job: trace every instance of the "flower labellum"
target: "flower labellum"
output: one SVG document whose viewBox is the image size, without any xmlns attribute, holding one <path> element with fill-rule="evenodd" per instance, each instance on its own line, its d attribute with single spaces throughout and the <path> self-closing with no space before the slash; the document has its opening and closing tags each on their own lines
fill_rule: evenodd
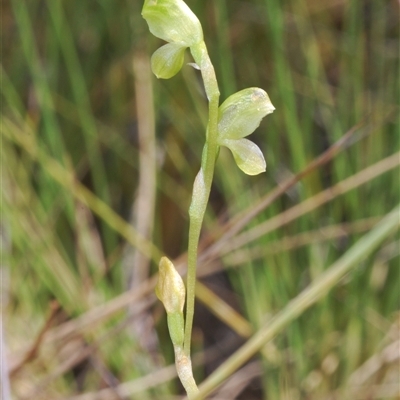
<svg viewBox="0 0 400 400">
<path fill-rule="evenodd" d="M 245 139 L 240 139 L 232 140 L 226 139 L 223 144 L 231 150 L 236 163 L 241 170 L 248 175 L 257 175 L 266 171 L 266 162 L 262 153 L 259 147 L 253 142 L 249 140 Z"/>
<path fill-rule="evenodd" d="M 174 43 L 169 43 L 156 50 L 153 54 L 151 58 L 151 67 L 153 72 L 157 78 L 168 79 L 172 77 L 178 73 L 182 67 L 184 60 L 184 54 L 185 48 L 181 46 Z"/>
</svg>

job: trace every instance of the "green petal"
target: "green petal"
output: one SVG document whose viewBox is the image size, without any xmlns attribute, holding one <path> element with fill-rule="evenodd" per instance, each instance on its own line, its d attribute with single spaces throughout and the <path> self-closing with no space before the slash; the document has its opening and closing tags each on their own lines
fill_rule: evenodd
<svg viewBox="0 0 400 400">
<path fill-rule="evenodd" d="M 228 139 L 239 139 L 250 135 L 259 125 L 263 117 L 273 112 L 275 108 L 272 104 L 266 92 L 259 88 L 249 88 L 238 92 L 228 98 L 219 108 L 219 117 L 218 130 L 219 140 Z"/>
<path fill-rule="evenodd" d="M 220 144 L 229 148 L 232 152 L 235 160 L 239 168 L 248 175 L 257 175 L 266 171 L 266 163 L 263 155 L 259 147 L 254 143 L 249 140 L 245 139 L 232 140 L 226 139 Z"/>
<path fill-rule="evenodd" d="M 172 77 L 178 73 L 182 67 L 184 60 L 184 56 L 185 48 L 178 44 L 169 43 L 156 50 L 153 54 L 151 58 L 151 65 L 153 73 L 155 74 L 157 78 L 168 79 Z"/>
<path fill-rule="evenodd" d="M 146 20 L 153 35 L 162 39 L 168 42 L 178 43 L 186 47 L 189 47 L 203 40 L 203 34 L 201 25 L 198 19 L 183 0 L 146 0 L 142 10 L 142 17 Z"/>
</svg>

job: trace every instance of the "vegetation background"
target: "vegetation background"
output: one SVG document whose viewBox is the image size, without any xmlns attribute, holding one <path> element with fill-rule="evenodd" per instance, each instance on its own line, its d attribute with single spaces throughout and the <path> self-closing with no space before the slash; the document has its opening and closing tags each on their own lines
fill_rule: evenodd
<svg viewBox="0 0 400 400">
<path fill-rule="evenodd" d="M 1 121 L 1 291 L 3 342 L 1 354 L 3 399 L 8 400 L 7 365 L 13 399 L 179 399 L 183 392 L 175 376 L 172 349 L 166 328 L 165 313 L 153 294 L 154 278 L 161 253 L 175 259 L 183 273 L 188 226 L 187 210 L 204 140 L 207 106 L 198 72 L 187 65 L 173 80 L 156 81 L 149 68 L 149 57 L 161 42 L 152 36 L 140 14 L 142 2 L 135 0 L 14 0 L 2 2 Z M 276 109 L 253 135 L 268 161 L 267 173 L 252 178 L 242 174 L 227 151 L 221 150 L 201 244 L 200 285 L 193 340 L 195 371 L 199 383 L 273 316 L 280 313 L 308 285 L 320 276 L 399 202 L 399 3 L 394 0 L 208 0 L 187 2 L 201 21 L 220 85 L 222 99 L 244 87 L 257 86 L 267 90 Z M 318 303 L 291 320 L 249 362 L 241 366 L 210 398 L 223 399 L 399 399 L 399 233 L 388 235 L 377 249 L 365 249 L 367 256 Z M 326 150 L 318 164 L 299 179 L 297 175 Z M 347 134 L 336 152 L 327 149 Z M 229 237 L 240 220 L 247 224 Z"/>
</svg>

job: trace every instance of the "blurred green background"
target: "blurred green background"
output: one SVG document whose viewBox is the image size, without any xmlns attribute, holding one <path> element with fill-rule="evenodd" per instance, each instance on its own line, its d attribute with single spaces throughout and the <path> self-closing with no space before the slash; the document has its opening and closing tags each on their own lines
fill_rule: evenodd
<svg viewBox="0 0 400 400">
<path fill-rule="evenodd" d="M 11 390 L 15 399 L 177 399 L 183 393 L 174 375 L 172 350 L 161 303 L 155 302 L 152 290 L 159 254 L 166 254 L 183 266 L 188 226 L 187 212 L 193 180 L 198 170 L 207 119 L 207 105 L 198 71 L 186 65 L 172 80 L 159 81 L 150 74 L 149 57 L 162 43 L 151 35 L 140 14 L 142 2 L 134 0 L 14 0 L 1 3 L 2 41 L 1 82 L 1 171 L 2 307 L 5 348 L 2 357 L 10 369 Z M 236 91 L 254 85 L 267 91 L 276 109 L 252 136 L 264 153 L 268 166 L 266 173 L 256 177 L 244 176 L 225 149 L 220 152 L 200 253 L 205 255 L 231 221 L 251 210 L 270 192 L 298 173 L 353 128 L 354 134 L 340 153 L 295 184 L 248 223 L 243 233 L 227 242 L 199 270 L 209 274 L 201 281 L 219 297 L 200 294 L 193 340 L 197 378 L 200 383 L 211 371 L 345 252 L 399 202 L 399 3 L 394 0 L 247 0 L 187 0 L 203 25 L 205 40 L 219 80 L 222 101 Z M 399 239 L 399 235 L 389 236 L 377 251 L 353 270 L 330 294 L 287 327 L 214 398 L 225 399 L 399 399 Z M 286 211 L 309 200 L 310 210 L 288 221 Z M 232 307 L 224 323 L 217 310 L 222 300 Z M 332 187 L 332 200 L 318 203 L 317 194 Z"/>
</svg>

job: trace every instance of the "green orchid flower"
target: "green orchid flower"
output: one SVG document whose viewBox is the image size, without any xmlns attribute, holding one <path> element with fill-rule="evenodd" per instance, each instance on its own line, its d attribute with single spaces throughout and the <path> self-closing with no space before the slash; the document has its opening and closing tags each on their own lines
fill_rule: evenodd
<svg viewBox="0 0 400 400">
<path fill-rule="evenodd" d="M 218 145 L 225 146 L 230 149 L 239 168 L 248 175 L 256 175 L 266 170 L 266 163 L 263 155 L 259 147 L 254 143 L 249 140 L 243 138 L 254 132 L 264 117 L 272 112 L 276 109 L 272 104 L 267 93 L 263 90 L 259 88 L 249 88 L 238 92 L 227 98 L 219 108 L 218 133 Z"/>
<path fill-rule="evenodd" d="M 187 48 L 199 43 L 203 41 L 203 32 L 200 22 L 183 0 L 146 0 L 142 10 L 142 16 L 147 21 L 150 30 L 153 35 L 168 42 L 154 53 L 151 59 L 151 64 L 153 72 L 158 78 L 169 79 L 178 73 L 182 67 L 184 60 L 184 53 Z"/>
</svg>

